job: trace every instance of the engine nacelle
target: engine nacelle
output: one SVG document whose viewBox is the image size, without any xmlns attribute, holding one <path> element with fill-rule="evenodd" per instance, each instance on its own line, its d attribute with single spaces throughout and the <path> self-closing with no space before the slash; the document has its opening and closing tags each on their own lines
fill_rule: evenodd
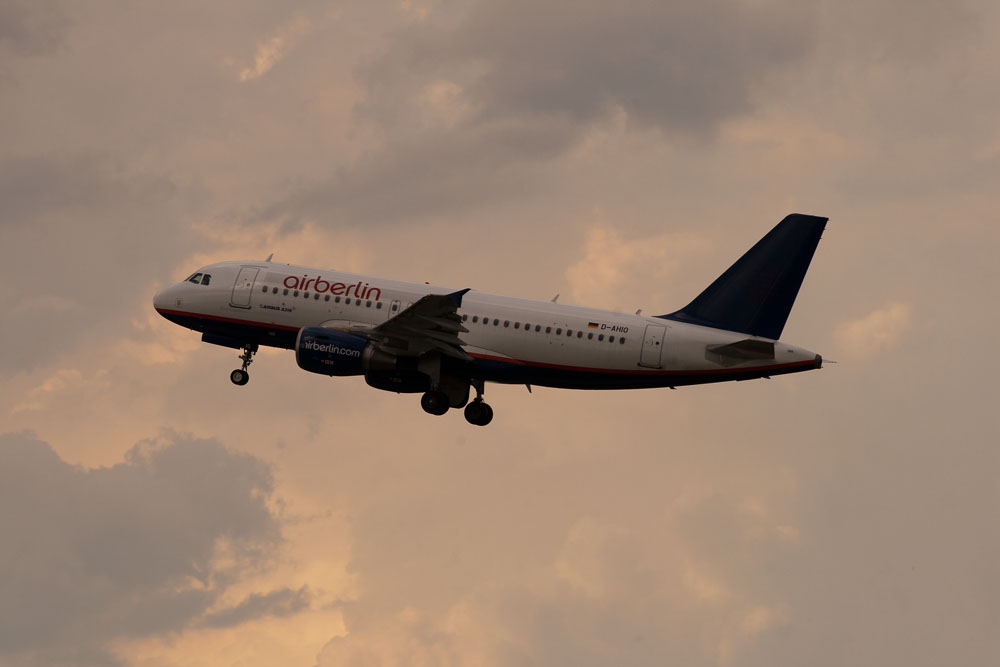
<svg viewBox="0 0 1000 667">
<path fill-rule="evenodd" d="M 295 345 L 296 361 L 300 368 L 315 373 L 333 376 L 343 376 L 360 375 L 370 371 L 391 371 L 395 369 L 397 361 L 396 357 L 381 351 L 368 339 L 362 336 L 338 331 L 322 327 L 305 327 L 298 332 Z"/>
</svg>

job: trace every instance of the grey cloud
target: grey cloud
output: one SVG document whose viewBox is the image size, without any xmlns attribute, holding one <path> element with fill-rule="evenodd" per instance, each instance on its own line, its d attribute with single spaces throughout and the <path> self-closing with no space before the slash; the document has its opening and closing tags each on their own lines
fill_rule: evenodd
<svg viewBox="0 0 1000 667">
<path fill-rule="evenodd" d="M 771 69 L 807 56 L 815 27 L 812 12 L 801 10 L 801 3 L 780 2 L 748 7 L 742 2 L 723 0 L 684 4 L 656 2 L 629 3 L 628 10 L 599 1 L 579 2 L 568 1 L 555 3 L 495 2 L 478 4 L 465 25 L 455 32 L 453 57 L 457 60 L 467 58 L 484 62 L 485 74 L 472 88 L 486 115 L 497 113 L 555 114 L 586 123 L 620 105 L 635 120 L 669 130 L 705 132 L 726 118 L 751 108 L 750 91 Z"/>
<path fill-rule="evenodd" d="M 63 12 L 65 5 L 60 1 L 40 3 L 27 0 L 3 0 L 0 4 L 0 45 L 6 45 L 17 55 L 32 56 L 44 55 L 56 49 L 63 41 L 73 21 Z"/>
<path fill-rule="evenodd" d="M 783 0 L 765 3 L 725 0 L 690 3 L 639 2 L 616 5 L 596 0 L 537 3 L 485 1 L 442 9 L 394 34 L 386 50 L 357 69 L 366 96 L 354 109 L 358 124 L 374 126 L 384 143 L 365 160 L 335 169 L 329 178 L 318 180 L 258 209 L 259 217 L 295 221 L 306 217 L 330 224 L 361 224 L 467 213 L 475 208 L 529 195 L 552 177 L 545 172 L 596 127 L 623 111 L 629 127 L 658 132 L 675 142 L 711 143 L 722 122 L 749 115 L 787 94 L 793 102 L 824 87 L 834 89 L 844 75 L 865 83 L 865 73 L 887 67 L 903 71 L 930 66 L 974 31 L 976 14 L 968 3 L 900 2 L 802 4 Z M 442 83 L 455 86 L 459 98 L 443 104 L 459 116 L 444 127 L 425 122 L 428 91 Z"/>
<path fill-rule="evenodd" d="M 121 330 L 127 325 L 113 316 L 132 305 L 142 290 L 148 290 L 150 278 L 178 279 L 167 272 L 180 248 L 191 241 L 190 235 L 179 229 L 173 217 L 181 214 L 185 206 L 172 179 L 157 173 L 130 172 L 114 159 L 106 155 L 80 154 L 57 156 L 12 156 L 0 161 L 0 243 L 16 251 L 8 254 L 6 268 L 12 278 L 8 316 L 0 320 L 0 342 L 18 351 L 0 358 L 0 374 L 35 368 L 58 351 L 70 316 L 84 311 L 101 313 L 100 321 Z M 141 294 L 146 304 L 151 294 Z"/>
<path fill-rule="evenodd" d="M 143 443 L 130 450 L 125 461 L 109 468 L 85 469 L 67 464 L 51 447 L 24 434 L 0 435 L 0 523 L 4 536 L 0 557 L 0 658 L 27 664 L 112 663 L 103 648 L 109 640 L 178 630 L 200 619 L 234 577 L 263 563 L 281 540 L 281 522 L 267 506 L 274 486 L 269 467 L 252 456 L 229 451 L 216 442 L 169 435 L 159 441 Z M 248 604 L 238 616 L 247 618 L 272 606 L 296 609 L 294 600 L 264 598 L 264 604 Z M 214 550 L 223 543 L 236 565 L 222 570 L 213 565 Z"/>
<path fill-rule="evenodd" d="M 158 205 L 176 195 L 177 189 L 169 179 L 159 175 L 126 174 L 123 166 L 110 157 L 91 154 L 57 156 L 10 156 L 0 161 L 0 225 L 36 224 L 55 214 L 68 213 L 79 219 L 81 215 L 97 212 L 102 216 L 93 221 L 102 227 L 111 226 L 118 221 L 113 216 L 127 206 Z"/>
<path fill-rule="evenodd" d="M 734 0 L 714 0 L 682 7 L 651 2 L 624 9 L 601 2 L 478 2 L 457 22 L 448 15 L 417 23 L 394 37 L 387 51 L 358 70 L 368 96 L 355 110 L 358 122 L 376 124 L 385 137 L 384 147 L 372 156 L 261 210 L 263 218 L 311 217 L 325 222 L 380 221 L 458 211 L 525 193 L 539 182 L 538 168 L 551 163 L 580 141 L 587 129 L 623 108 L 632 122 L 670 132 L 708 136 L 721 121 L 752 109 L 752 90 L 771 71 L 808 55 L 814 17 L 798 3 L 777 3 L 751 11 Z M 426 126 L 421 120 L 428 88 L 443 81 L 458 85 L 465 115 L 447 127 Z"/>
<path fill-rule="evenodd" d="M 228 627 L 239 624 L 245 621 L 265 616 L 286 617 L 308 608 L 311 597 L 307 588 L 303 587 L 298 589 L 284 588 L 264 594 L 252 594 L 235 606 L 206 615 L 199 625 L 206 627 Z"/>
<path fill-rule="evenodd" d="M 516 2 L 479 2 L 458 25 L 438 26 L 421 24 L 402 34 L 383 57 L 364 70 L 363 78 L 373 97 L 360 109 L 382 118 L 412 112 L 399 96 L 400 89 L 408 96 L 424 84 L 441 78 L 465 84 L 482 118 L 513 116 L 532 118 L 554 116 L 573 123 L 589 123 L 621 107 L 635 120 L 667 130 L 707 132 L 721 120 L 751 108 L 750 90 L 773 69 L 808 56 L 816 27 L 815 12 L 801 9 L 801 3 L 779 2 L 751 8 L 736 0 L 714 0 L 690 4 L 642 2 L 619 7 L 595 0 L 576 2 L 568 0 L 539 4 L 520 0 Z"/>
<path fill-rule="evenodd" d="M 571 141 L 572 131 L 558 123 L 512 121 L 483 124 L 473 131 L 427 133 L 390 151 L 383 151 L 352 167 L 340 170 L 332 181 L 304 187 L 280 201 L 263 208 L 257 215 L 258 219 L 280 218 L 292 224 L 306 218 L 326 223 L 357 223 L 414 219 L 433 213 L 456 213 L 534 190 L 539 176 L 537 166 L 559 155 Z"/>
</svg>

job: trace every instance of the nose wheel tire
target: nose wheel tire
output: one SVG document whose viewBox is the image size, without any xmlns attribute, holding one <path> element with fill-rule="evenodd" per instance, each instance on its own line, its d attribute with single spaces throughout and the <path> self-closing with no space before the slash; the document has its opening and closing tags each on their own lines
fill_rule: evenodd
<svg viewBox="0 0 1000 667">
<path fill-rule="evenodd" d="M 236 369 L 231 372 L 230 377 L 231 380 L 235 385 L 242 386 L 247 384 L 249 380 L 249 375 L 247 371 L 243 369 Z"/>
<path fill-rule="evenodd" d="M 446 414 L 450 407 L 450 401 L 447 395 L 443 392 L 434 390 L 424 393 L 421 399 L 421 406 L 427 413 L 438 416 Z"/>
<path fill-rule="evenodd" d="M 493 417 L 493 411 L 490 405 L 480 400 L 475 400 L 467 405 L 464 412 L 466 420 L 471 424 L 479 426 L 484 426 L 490 423 Z"/>
</svg>

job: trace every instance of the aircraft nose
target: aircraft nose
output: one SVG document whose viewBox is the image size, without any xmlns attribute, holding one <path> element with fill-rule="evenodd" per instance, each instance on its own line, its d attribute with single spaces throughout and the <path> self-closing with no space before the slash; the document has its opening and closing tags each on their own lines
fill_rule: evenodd
<svg viewBox="0 0 1000 667">
<path fill-rule="evenodd" d="M 172 289 L 169 286 L 160 290 L 154 295 L 153 300 L 154 309 L 159 311 L 167 307 L 169 302 L 169 293 Z"/>
</svg>

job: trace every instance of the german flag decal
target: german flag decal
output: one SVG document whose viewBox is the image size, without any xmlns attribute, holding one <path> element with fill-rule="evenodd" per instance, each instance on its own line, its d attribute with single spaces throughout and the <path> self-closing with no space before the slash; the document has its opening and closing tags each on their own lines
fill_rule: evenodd
<svg viewBox="0 0 1000 667">
<path fill-rule="evenodd" d="M 589 322 L 588 324 L 588 328 L 591 329 L 596 329 L 599 327 L 598 323 L 593 322 Z"/>
</svg>

